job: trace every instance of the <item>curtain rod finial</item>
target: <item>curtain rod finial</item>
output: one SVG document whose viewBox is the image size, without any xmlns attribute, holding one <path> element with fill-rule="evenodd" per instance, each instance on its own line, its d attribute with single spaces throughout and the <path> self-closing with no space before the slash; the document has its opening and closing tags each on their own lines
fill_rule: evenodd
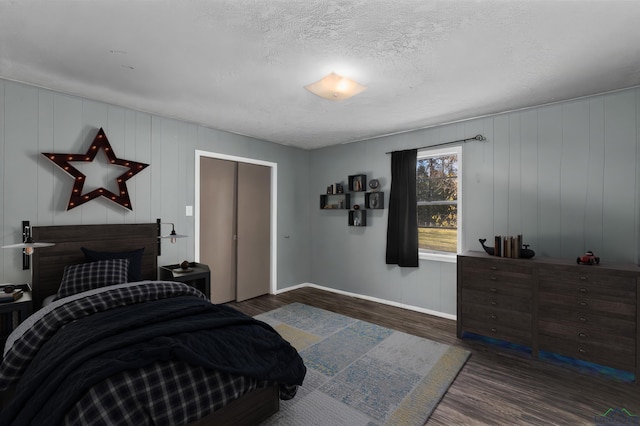
<svg viewBox="0 0 640 426">
<path fill-rule="evenodd" d="M 486 139 L 483 135 L 479 134 L 477 135 L 476 135 L 474 139 L 478 140 L 479 141 L 485 141 Z"/>
</svg>

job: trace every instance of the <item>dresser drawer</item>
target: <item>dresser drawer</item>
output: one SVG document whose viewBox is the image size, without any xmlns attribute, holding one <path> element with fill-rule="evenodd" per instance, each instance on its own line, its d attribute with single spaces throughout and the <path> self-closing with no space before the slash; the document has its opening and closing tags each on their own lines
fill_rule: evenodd
<svg viewBox="0 0 640 426">
<path fill-rule="evenodd" d="M 531 314 L 527 312 L 516 312 L 492 307 L 469 304 L 462 306 L 461 310 L 463 314 L 464 322 L 471 321 L 476 325 L 483 322 L 489 327 L 504 326 L 514 329 L 530 331 L 532 318 Z"/>
<path fill-rule="evenodd" d="M 636 359 L 635 351 L 631 351 L 613 350 L 593 342 L 577 342 L 561 337 L 551 336 L 544 334 L 539 334 L 539 350 L 555 353 L 573 358 L 604 365 L 628 371 L 635 371 L 636 367 L 635 363 Z"/>
<path fill-rule="evenodd" d="M 519 292 L 513 291 L 488 291 L 464 288 L 462 291 L 461 299 L 463 305 L 474 305 L 527 313 L 531 313 L 531 299 L 530 292 L 518 288 Z"/>
<path fill-rule="evenodd" d="M 528 274 L 531 274 L 534 268 L 528 260 L 519 260 L 507 258 L 495 257 L 463 257 L 465 256 L 459 258 L 459 260 L 464 267 L 478 271 L 508 272 Z"/>
<path fill-rule="evenodd" d="M 636 306 L 633 302 L 635 301 L 635 293 L 632 300 L 630 297 L 624 298 L 606 298 L 602 297 L 598 298 L 594 296 L 569 295 L 558 293 L 549 293 L 541 290 L 539 293 L 540 306 L 560 307 L 569 311 L 576 311 L 589 314 L 593 314 L 616 317 L 621 316 L 626 316 L 635 318 L 636 310 Z"/>
<path fill-rule="evenodd" d="M 532 342 L 532 337 L 531 328 L 525 329 L 512 327 L 508 325 L 488 323 L 484 318 L 480 319 L 477 319 L 473 317 L 467 318 L 465 317 L 462 324 L 462 329 L 465 331 L 489 337 L 514 343 L 527 346 L 531 346 Z"/>
<path fill-rule="evenodd" d="M 631 280 L 626 279 L 610 283 L 605 283 L 601 281 L 595 283 L 588 280 L 574 280 L 570 281 L 566 280 L 555 280 L 547 277 L 539 279 L 539 289 L 543 292 L 564 295 L 572 295 L 582 297 L 586 297 L 599 298 L 611 300 L 625 300 L 634 299 L 636 292 L 636 287 L 635 280 Z"/>
<path fill-rule="evenodd" d="M 479 279 L 465 281 L 460 288 L 485 292 L 495 294 L 530 298 L 532 293 L 531 284 L 527 282 L 514 283 L 501 281 L 500 279 Z"/>
<path fill-rule="evenodd" d="M 472 259 L 464 258 L 460 265 L 463 282 L 472 281 L 495 282 L 511 283 L 511 285 L 525 288 L 530 287 L 533 280 L 532 268 L 522 262 L 494 261 L 487 261 L 485 265 L 481 259 Z"/>
<path fill-rule="evenodd" d="M 539 278 L 541 286 L 544 284 L 552 287 L 561 286 L 565 288 L 573 288 L 577 290 L 587 288 L 592 292 L 599 292 L 596 294 L 607 294 L 618 295 L 627 293 L 631 293 L 635 294 L 636 288 L 636 275 L 625 273 L 619 273 L 609 270 L 598 270 L 596 266 L 576 266 L 560 268 L 561 267 L 542 268 L 539 272 Z"/>
<path fill-rule="evenodd" d="M 466 287 L 472 286 L 476 287 L 483 287 L 488 289 L 494 287 L 500 287 L 505 289 L 510 288 L 518 288 L 528 290 L 532 288 L 534 281 L 529 275 L 516 275 L 508 273 L 484 273 L 480 274 L 473 272 L 469 272 L 465 270 L 463 273 L 463 286 Z"/>
<path fill-rule="evenodd" d="M 590 329 L 621 336 L 634 336 L 636 332 L 636 320 L 635 315 L 631 314 L 613 313 L 613 312 L 604 314 L 596 312 L 586 312 L 573 308 L 567 309 L 566 307 L 559 305 L 554 306 L 547 303 L 545 304 L 540 304 L 539 313 L 539 320 L 571 326 L 586 327 Z"/>
<path fill-rule="evenodd" d="M 602 331 L 586 326 L 576 326 L 557 323 L 544 320 L 539 320 L 539 332 L 544 335 L 560 338 L 578 344 L 585 344 L 608 348 L 613 352 L 621 351 L 631 353 L 635 353 L 635 337 L 634 332 L 618 333 L 613 333 Z"/>
</svg>

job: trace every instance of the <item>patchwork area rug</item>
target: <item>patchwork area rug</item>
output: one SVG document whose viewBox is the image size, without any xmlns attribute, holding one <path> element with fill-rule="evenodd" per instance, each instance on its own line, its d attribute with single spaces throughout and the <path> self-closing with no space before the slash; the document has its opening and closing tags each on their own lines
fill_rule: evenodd
<svg viewBox="0 0 640 426">
<path fill-rule="evenodd" d="M 299 351 L 307 368 L 307 375 L 295 398 L 289 401 L 281 401 L 280 411 L 265 422 L 264 425 L 423 425 L 427 420 L 471 354 L 462 349 L 439 343 L 299 303 L 294 303 L 255 317 L 272 326 Z"/>
</svg>

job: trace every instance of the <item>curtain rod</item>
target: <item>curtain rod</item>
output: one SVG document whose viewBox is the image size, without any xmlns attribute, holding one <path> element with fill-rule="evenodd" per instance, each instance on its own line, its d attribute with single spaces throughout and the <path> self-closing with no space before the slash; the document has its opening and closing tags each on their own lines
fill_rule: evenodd
<svg viewBox="0 0 640 426">
<path fill-rule="evenodd" d="M 470 138 L 447 142 L 426 146 L 415 148 L 416 149 L 430 148 L 457 143 L 466 143 L 466 142 L 475 140 L 476 141 L 486 141 L 486 139 L 483 135 L 479 134 L 474 137 Z M 397 151 L 393 151 L 391 152 L 386 152 L 386 154 L 391 154 Z"/>
</svg>

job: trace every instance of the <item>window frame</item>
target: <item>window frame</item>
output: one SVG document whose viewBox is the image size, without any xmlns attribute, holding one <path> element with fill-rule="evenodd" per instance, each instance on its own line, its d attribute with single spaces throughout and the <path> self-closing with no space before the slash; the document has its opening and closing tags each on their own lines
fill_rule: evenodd
<svg viewBox="0 0 640 426">
<path fill-rule="evenodd" d="M 418 150 L 417 155 L 416 164 L 421 159 L 453 154 L 457 155 L 458 168 L 457 183 L 457 219 L 456 223 L 457 235 L 457 242 L 456 253 L 422 249 L 418 248 L 419 259 L 424 260 L 429 260 L 454 263 L 457 261 L 457 254 L 461 251 L 462 235 L 462 183 L 463 168 L 462 163 L 462 145 L 453 146 L 438 148 L 426 148 Z"/>
</svg>

